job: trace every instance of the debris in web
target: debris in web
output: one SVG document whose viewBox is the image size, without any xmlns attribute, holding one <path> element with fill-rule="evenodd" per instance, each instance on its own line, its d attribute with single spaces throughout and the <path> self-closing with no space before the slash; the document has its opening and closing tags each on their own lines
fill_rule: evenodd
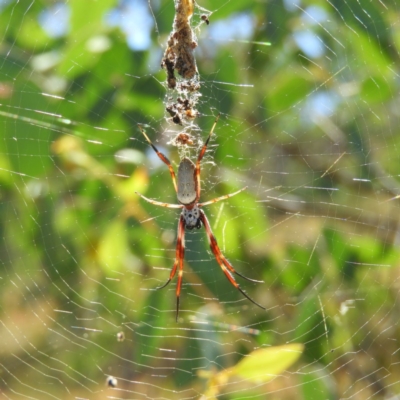
<svg viewBox="0 0 400 400">
<path fill-rule="evenodd" d="M 116 378 L 112 376 L 108 376 L 106 380 L 106 385 L 110 388 L 116 388 L 118 386 L 118 382 Z"/>
<path fill-rule="evenodd" d="M 203 20 L 208 26 L 209 24 L 210 23 L 207 15 L 206 14 L 202 14 L 201 17 L 202 21 Z"/>
<path fill-rule="evenodd" d="M 193 50 L 197 47 L 196 37 L 191 27 L 190 23 L 194 10 L 195 5 L 194 0 L 175 0 L 175 17 L 173 25 L 173 29 L 169 37 L 167 44 L 168 46 L 164 54 L 162 61 L 161 66 L 167 70 L 168 77 L 167 80 L 169 89 L 174 89 L 176 86 L 175 69 L 179 75 L 188 80 L 196 77 L 198 72 Z"/>
<path fill-rule="evenodd" d="M 192 135 L 185 133 L 180 133 L 173 139 L 169 142 L 167 143 L 178 147 L 180 146 L 189 145 L 193 145 L 194 143 Z"/>
<path fill-rule="evenodd" d="M 170 114 L 174 123 L 181 125 L 184 118 L 190 119 L 194 119 L 198 116 L 198 112 L 195 108 L 195 103 L 193 98 L 187 98 L 183 99 L 179 96 L 174 102 L 172 96 L 166 106 L 166 111 Z"/>
<path fill-rule="evenodd" d="M 166 81 L 166 85 L 169 91 L 165 101 L 165 109 L 167 113 L 167 121 L 184 128 L 167 144 L 175 145 L 179 149 L 198 144 L 197 136 L 194 132 L 199 130 L 194 121 L 199 115 L 197 105 L 201 95 L 199 91 L 201 87 L 194 51 L 197 46 L 197 39 L 192 24 L 192 18 L 195 12 L 198 11 L 198 15 L 203 14 L 197 19 L 202 23 L 209 23 L 208 17 L 210 13 L 201 7 L 193 0 L 175 0 L 175 16 L 171 32 L 167 42 L 167 47 L 164 53 L 161 65 L 166 71 L 167 75 Z"/>
</svg>

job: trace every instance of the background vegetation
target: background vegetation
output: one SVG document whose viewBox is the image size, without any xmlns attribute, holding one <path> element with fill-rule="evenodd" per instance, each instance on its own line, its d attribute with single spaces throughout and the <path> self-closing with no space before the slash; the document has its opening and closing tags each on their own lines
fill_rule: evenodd
<svg viewBox="0 0 400 400">
<path fill-rule="evenodd" d="M 167 167 L 159 163 L 137 128 L 138 123 L 149 124 L 148 134 L 178 165 L 179 155 L 170 144 L 172 124 L 165 113 L 165 72 L 158 67 L 174 16 L 173 1 L 121 2 L 114 0 L 66 1 L 67 10 L 52 1 L 38 0 L 30 3 L 9 1 L 0 3 L 0 86 L 0 391 L 5 398 L 158 398 L 182 399 L 221 395 L 224 399 L 255 398 L 282 399 L 393 398 L 400 390 L 398 202 L 399 188 L 399 51 L 400 43 L 399 4 L 395 1 L 270 1 L 232 0 L 225 2 L 201 1 L 201 6 L 213 12 L 208 26 L 201 22 L 199 11 L 193 19 L 200 39 L 196 55 L 202 82 L 198 136 L 205 138 L 218 112 L 222 114 L 202 172 L 204 200 L 248 186 L 248 191 L 206 210 L 222 249 L 240 272 L 265 284 L 240 283 L 255 300 L 266 306 L 266 313 L 246 301 L 225 279 L 209 250 L 204 230 L 188 234 L 180 323 L 175 323 L 175 285 L 161 291 L 151 291 L 166 280 L 173 261 L 178 212 L 155 207 L 140 200 L 135 191 L 165 202 L 176 202 Z M 214 379 L 255 349 L 292 344 L 302 356 L 285 372 L 260 368 L 259 378 Z M 118 379 L 118 388 L 107 388 L 105 382 L 110 374 Z M 64 32 L 59 15 L 69 16 Z M 129 4 L 141 18 L 135 20 Z M 141 33 L 146 39 L 133 41 Z M 195 157 L 196 147 L 188 155 Z"/>
</svg>

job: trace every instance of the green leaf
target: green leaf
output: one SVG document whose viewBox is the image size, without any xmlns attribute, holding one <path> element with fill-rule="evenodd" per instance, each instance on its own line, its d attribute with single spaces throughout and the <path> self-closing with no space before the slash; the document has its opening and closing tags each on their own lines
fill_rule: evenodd
<svg viewBox="0 0 400 400">
<path fill-rule="evenodd" d="M 70 32 L 67 38 L 67 45 L 64 51 L 64 60 L 60 63 L 58 72 L 62 75 L 71 78 L 75 77 L 85 72 L 95 65 L 100 56 L 97 52 L 90 51 L 89 40 L 105 33 L 108 29 L 104 23 L 104 19 L 106 12 L 116 5 L 116 0 L 89 0 L 85 1 L 77 0 L 72 0 L 69 4 L 71 9 Z"/>
<path fill-rule="evenodd" d="M 393 95 L 392 87 L 388 81 L 388 80 L 381 76 L 375 75 L 377 76 L 368 76 L 368 78 L 364 80 L 361 87 L 361 91 L 360 96 L 368 103 L 381 103 L 390 99 Z"/>
<path fill-rule="evenodd" d="M 256 382 L 267 382 L 282 373 L 298 360 L 304 348 L 303 344 L 296 343 L 286 345 L 269 347 L 269 348 L 258 349 L 242 359 L 237 365 L 228 370 L 228 375 L 236 375 L 242 378 Z"/>
<path fill-rule="evenodd" d="M 49 42 L 53 41 L 49 37 L 39 24 L 37 18 L 25 18 L 18 35 L 17 36 L 17 40 L 18 44 L 27 48 L 31 49 L 36 52 L 41 49 L 44 49 L 49 46 Z"/>
<path fill-rule="evenodd" d="M 305 97 L 312 89 L 311 83 L 306 79 L 300 75 L 295 73 L 293 74 L 288 74 L 286 72 L 276 76 L 271 84 L 269 95 L 267 99 L 267 106 L 270 111 L 274 113 L 281 112 L 288 109 L 293 106 L 298 102 L 305 98 Z"/>
<path fill-rule="evenodd" d="M 360 72 L 366 76 L 372 74 L 375 76 L 379 76 L 389 78 L 394 76 L 394 75 L 391 69 L 392 61 L 382 50 L 381 46 L 374 41 L 372 41 L 369 35 L 362 30 L 358 30 L 355 40 L 349 42 L 350 45 L 348 50 L 352 53 L 353 64 L 349 67 L 358 69 L 362 68 Z"/>
<path fill-rule="evenodd" d="M 285 345 L 259 349 L 251 353 L 238 362 L 235 366 L 215 374 L 213 371 L 209 371 L 201 370 L 199 375 L 206 378 L 210 378 L 206 389 L 201 399 L 215 399 L 223 387 L 227 386 L 230 376 L 236 376 L 241 379 L 245 379 L 249 383 L 266 383 L 285 371 L 298 360 L 303 351 L 303 344 L 297 343 L 293 343 Z"/>
<path fill-rule="evenodd" d="M 317 297 L 315 292 L 305 297 L 301 304 L 298 311 L 298 315 L 294 323 L 295 330 L 294 337 L 304 341 L 317 338 L 321 331 L 316 332 L 316 327 L 321 324 L 322 316 L 320 310 L 320 305 Z"/>
<path fill-rule="evenodd" d="M 336 398 L 334 391 L 335 383 L 329 374 L 323 374 L 321 371 L 324 369 L 320 365 L 320 370 L 312 371 L 302 374 L 301 377 L 302 382 L 301 386 L 303 395 L 303 399 L 312 400 L 319 400 L 321 399 L 328 400 Z"/>
</svg>

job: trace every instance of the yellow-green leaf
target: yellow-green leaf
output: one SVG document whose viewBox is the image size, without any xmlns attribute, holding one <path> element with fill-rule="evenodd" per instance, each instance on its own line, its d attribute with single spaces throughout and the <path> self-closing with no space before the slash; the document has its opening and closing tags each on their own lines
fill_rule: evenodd
<svg viewBox="0 0 400 400">
<path fill-rule="evenodd" d="M 235 366 L 226 371 L 231 375 L 235 375 L 256 382 L 266 382 L 274 378 L 288 369 L 291 365 L 295 363 L 300 356 L 303 350 L 304 345 L 297 343 L 291 344 L 259 349 L 245 357 Z"/>
</svg>

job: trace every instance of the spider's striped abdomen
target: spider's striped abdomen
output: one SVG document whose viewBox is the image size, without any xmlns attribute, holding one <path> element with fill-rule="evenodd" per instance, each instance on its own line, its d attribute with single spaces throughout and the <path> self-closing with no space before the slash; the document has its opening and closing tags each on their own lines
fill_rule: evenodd
<svg viewBox="0 0 400 400">
<path fill-rule="evenodd" d="M 184 205 L 189 205 L 195 202 L 196 198 L 196 185 L 194 173 L 195 169 L 195 165 L 191 160 L 187 158 L 183 158 L 179 165 L 178 170 L 178 174 L 177 178 L 178 184 L 177 198 L 180 203 Z"/>
</svg>

